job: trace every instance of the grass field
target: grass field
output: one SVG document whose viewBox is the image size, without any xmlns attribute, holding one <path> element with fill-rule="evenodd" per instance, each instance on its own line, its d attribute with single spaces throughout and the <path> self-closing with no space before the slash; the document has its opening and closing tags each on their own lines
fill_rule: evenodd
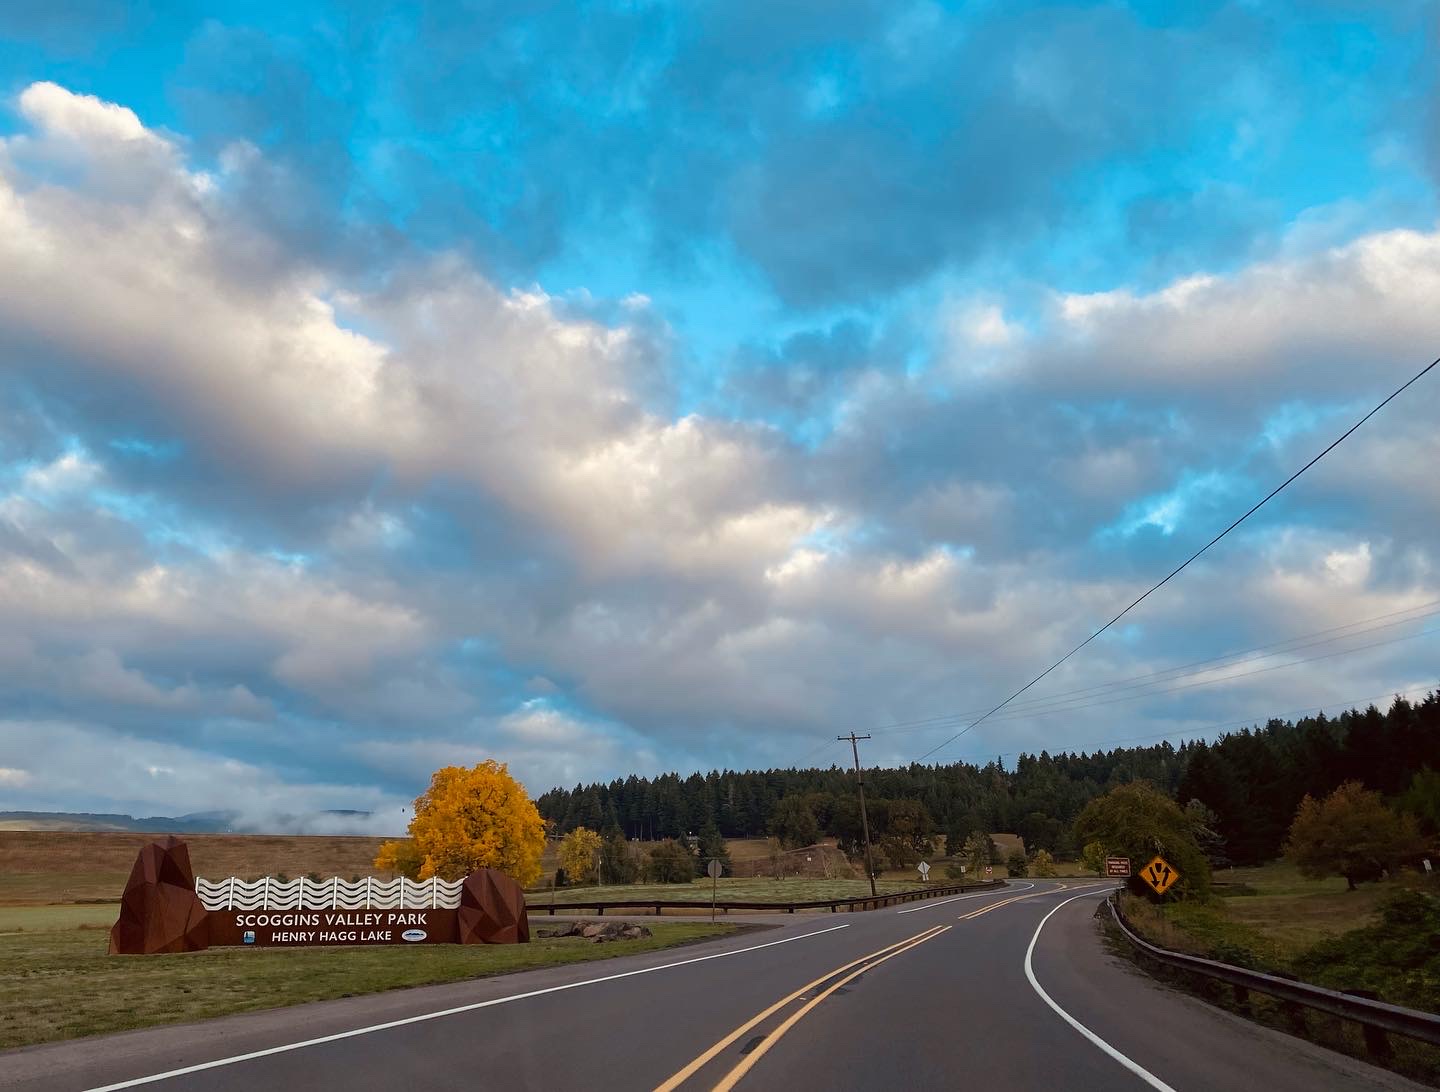
<svg viewBox="0 0 1440 1092">
<path fill-rule="evenodd" d="M 139 849 L 156 835 L 128 833 L 38 831 L 0 831 L 0 905 L 55 903 L 95 899 L 118 899 Z M 245 877 L 284 873 L 292 877 L 314 872 L 322 877 L 376 874 L 371 864 L 382 839 L 372 837 L 236 835 L 193 834 L 184 836 L 196 875 L 219 879 L 233 874 Z"/>
<path fill-rule="evenodd" d="M 1336 877 L 1315 881 L 1304 879 L 1291 864 L 1275 863 L 1259 867 L 1225 870 L 1215 877 L 1222 884 L 1234 883 L 1253 889 L 1256 894 L 1223 898 L 1227 918 L 1268 938 L 1286 955 L 1295 955 L 1321 940 L 1374 922 L 1380 903 L 1398 887 L 1394 882 L 1365 884 L 1350 892 L 1343 878 Z"/>
<path fill-rule="evenodd" d="M 870 895 L 869 884 L 860 879 L 824 880 L 806 877 L 781 879 L 765 878 L 722 878 L 716 883 L 718 900 L 755 901 L 780 903 L 861 897 Z M 629 900 L 692 901 L 698 904 L 708 904 L 711 899 L 711 879 L 703 878 L 688 884 L 641 884 L 576 887 L 555 889 L 554 896 L 555 905 L 583 904 L 597 900 Z M 882 880 L 876 881 L 879 893 L 905 891 L 920 886 L 917 880 Z M 535 891 L 526 896 L 532 908 L 542 910 L 550 904 L 550 893 Z"/>
<path fill-rule="evenodd" d="M 1222 870 L 1215 874 L 1216 892 L 1222 897 L 1210 904 L 1173 903 L 1158 910 L 1145 900 L 1128 898 L 1125 906 L 1136 922 L 1155 942 L 1189 952 L 1258 967 L 1287 970 L 1294 959 L 1317 942 L 1373 923 L 1383 899 L 1400 888 L 1398 882 L 1364 884 L 1357 891 L 1347 891 L 1344 879 L 1306 880 L 1288 863 L 1276 862 L 1262 866 Z"/>
<path fill-rule="evenodd" d="M 732 931 L 733 926 L 694 922 L 653 922 L 651 938 L 598 945 L 580 938 L 539 939 L 527 945 L 493 946 L 427 945 L 399 948 L 219 949 L 182 955 L 107 957 L 107 930 L 115 915 L 114 907 L 76 906 L 0 909 L 0 1049 L 43 1042 L 401 988 L 456 981 L 545 966 L 609 958 L 664 948 Z"/>
</svg>

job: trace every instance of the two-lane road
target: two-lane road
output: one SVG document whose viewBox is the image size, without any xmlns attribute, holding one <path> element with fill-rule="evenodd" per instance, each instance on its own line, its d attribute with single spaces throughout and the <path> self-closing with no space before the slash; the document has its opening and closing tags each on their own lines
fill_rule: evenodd
<svg viewBox="0 0 1440 1092">
<path fill-rule="evenodd" d="M 992 1089 L 1265 1088 L 1270 1092 L 1419 1087 L 1379 1070 L 1242 1021 L 1154 983 L 1103 950 L 1093 912 L 1107 885 L 1026 880 L 996 891 L 859 914 L 803 916 L 781 928 L 667 952 L 260 1013 L 0 1054 L 0 1087 L 55 1089 L 146 1087 L 180 1090 L 296 1088 L 306 1084 L 363 1089 L 504 1087 L 536 1089 L 859 1089 L 984 1087 Z"/>
</svg>

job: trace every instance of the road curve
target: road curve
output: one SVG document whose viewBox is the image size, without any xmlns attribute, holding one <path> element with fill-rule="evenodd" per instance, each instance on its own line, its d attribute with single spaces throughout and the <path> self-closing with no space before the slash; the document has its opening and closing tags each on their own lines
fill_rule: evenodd
<svg viewBox="0 0 1440 1092">
<path fill-rule="evenodd" d="M 1268 1092 L 1420 1088 L 1401 1078 L 1239 1019 L 1157 984 L 1104 950 L 1092 915 L 1105 886 L 1067 881 L 1039 881 L 970 897 L 856 914 L 800 916 L 782 927 L 666 952 L 244 1015 L 0 1054 L 0 1088 L 61 1090 L 129 1087 L 168 1090 L 287 1088 L 313 1082 L 353 1090 L 503 1087 L 530 1089 L 861 1089 L 982 1087 L 1001 1090 L 1266 1088 Z"/>
</svg>

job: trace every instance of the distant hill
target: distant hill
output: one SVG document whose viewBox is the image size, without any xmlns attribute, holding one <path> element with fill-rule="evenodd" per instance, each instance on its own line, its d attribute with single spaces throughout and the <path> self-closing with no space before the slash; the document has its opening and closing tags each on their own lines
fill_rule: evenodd
<svg viewBox="0 0 1440 1092">
<path fill-rule="evenodd" d="M 14 811 L 0 811 L 0 830 L 20 830 L 102 832 L 186 833 L 222 833 L 230 830 L 236 814 L 222 812 L 196 813 L 177 817 L 163 816 L 135 817 L 120 814 Z"/>
<path fill-rule="evenodd" d="M 45 831 L 196 834 L 205 833 L 285 833 L 304 828 L 305 817 L 277 816 L 260 832 L 253 823 L 245 822 L 241 812 L 215 811 L 173 816 L 134 817 L 122 814 L 21 811 L 0 811 L 0 831 Z M 317 814 L 339 820 L 368 818 L 371 814 L 365 811 L 333 809 Z"/>
</svg>

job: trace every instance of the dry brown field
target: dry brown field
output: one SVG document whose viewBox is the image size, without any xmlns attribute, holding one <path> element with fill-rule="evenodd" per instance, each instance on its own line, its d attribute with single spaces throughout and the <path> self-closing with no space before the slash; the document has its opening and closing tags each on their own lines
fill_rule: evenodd
<svg viewBox="0 0 1440 1092">
<path fill-rule="evenodd" d="M 47 904 L 119 898 L 140 847 L 158 835 L 122 832 L 0 831 L 0 905 Z M 232 875 L 250 878 L 283 873 L 292 876 L 315 873 L 322 877 L 376 874 L 371 864 L 383 839 L 372 837 L 193 834 L 184 836 L 196 875 L 217 879 Z"/>
</svg>

